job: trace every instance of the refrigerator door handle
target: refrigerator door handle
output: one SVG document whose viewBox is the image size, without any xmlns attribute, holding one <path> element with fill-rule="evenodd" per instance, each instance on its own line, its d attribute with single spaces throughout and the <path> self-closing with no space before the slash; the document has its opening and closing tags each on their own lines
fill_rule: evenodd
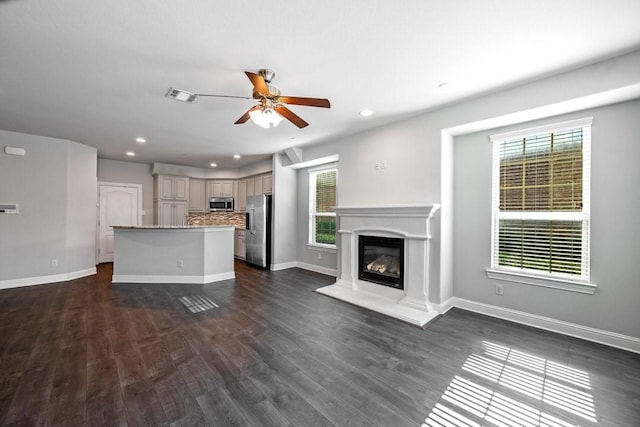
<svg viewBox="0 0 640 427">
<path fill-rule="evenodd" d="M 254 227 L 254 219 L 255 209 L 251 209 L 247 214 L 247 225 L 248 229 L 251 234 L 256 234 L 256 231 Z"/>
</svg>

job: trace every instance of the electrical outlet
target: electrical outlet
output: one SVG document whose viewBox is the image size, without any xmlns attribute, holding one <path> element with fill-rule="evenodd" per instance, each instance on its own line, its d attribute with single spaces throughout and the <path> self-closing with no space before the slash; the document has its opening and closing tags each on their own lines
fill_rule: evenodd
<svg viewBox="0 0 640 427">
<path fill-rule="evenodd" d="M 178 260 L 177 263 L 177 267 L 180 268 L 184 267 L 184 261 L 182 260 Z"/>
<path fill-rule="evenodd" d="M 501 284 L 495 284 L 495 294 L 498 295 L 503 295 L 503 285 Z"/>
<path fill-rule="evenodd" d="M 380 163 L 380 168 L 382 169 L 386 169 L 387 167 L 387 162 L 386 160 L 382 160 Z"/>
<path fill-rule="evenodd" d="M 58 265 L 58 260 L 56 259 L 51 259 L 51 267 L 57 267 Z"/>
<path fill-rule="evenodd" d="M 379 161 L 374 164 L 375 170 L 379 170 L 381 166 L 380 162 Z"/>
</svg>

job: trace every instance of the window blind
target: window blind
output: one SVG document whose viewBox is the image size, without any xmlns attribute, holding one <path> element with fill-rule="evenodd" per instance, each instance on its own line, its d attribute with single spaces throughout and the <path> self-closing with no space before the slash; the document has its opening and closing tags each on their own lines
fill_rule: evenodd
<svg viewBox="0 0 640 427">
<path fill-rule="evenodd" d="M 336 245 L 336 218 L 334 210 L 336 203 L 336 193 L 337 169 L 325 169 L 327 170 L 313 171 L 310 176 L 310 193 L 311 197 L 310 204 L 310 243 L 314 244 L 329 245 Z"/>
<path fill-rule="evenodd" d="M 546 128 L 492 138 L 494 145 L 494 238 L 492 256 L 492 266 L 552 275 L 566 275 L 582 280 L 588 281 L 589 231 L 589 210 L 590 120 L 561 124 L 551 129 Z"/>
</svg>

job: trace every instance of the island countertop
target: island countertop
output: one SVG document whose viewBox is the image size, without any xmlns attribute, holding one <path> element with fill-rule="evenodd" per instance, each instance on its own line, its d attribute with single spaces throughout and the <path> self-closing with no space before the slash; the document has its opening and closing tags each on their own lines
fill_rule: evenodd
<svg viewBox="0 0 640 427">
<path fill-rule="evenodd" d="M 168 283 L 203 284 L 234 278 L 234 241 L 235 227 L 231 225 L 163 226 L 151 225 L 153 226 L 114 226 L 114 259 L 112 283 Z"/>
<path fill-rule="evenodd" d="M 192 229 L 196 230 L 203 229 L 235 229 L 236 227 L 232 225 L 193 225 L 175 226 L 153 225 L 124 226 L 115 225 L 111 228 L 122 230 L 184 230 L 188 230 Z"/>
</svg>

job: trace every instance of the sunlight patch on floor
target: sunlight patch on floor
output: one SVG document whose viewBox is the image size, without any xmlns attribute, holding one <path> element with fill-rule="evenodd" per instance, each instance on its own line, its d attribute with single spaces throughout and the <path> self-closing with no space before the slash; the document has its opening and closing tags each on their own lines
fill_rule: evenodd
<svg viewBox="0 0 640 427">
<path fill-rule="evenodd" d="M 593 423 L 597 422 L 594 403 L 588 373 L 551 361 L 497 344 L 484 341 L 481 354 L 471 354 L 464 363 L 461 375 L 455 376 L 442 396 L 441 402 L 435 405 L 432 411 L 423 423 L 423 427 L 472 427 L 486 424 L 503 427 L 577 427 L 583 423 L 573 424 L 576 417 Z M 568 415 L 564 420 L 544 411 L 544 404 L 555 407 Z M 522 400 L 501 393 L 499 389 L 515 391 L 517 395 L 522 396 Z M 542 410 L 536 406 L 543 406 Z M 474 420 L 481 420 L 480 424 Z"/>
<path fill-rule="evenodd" d="M 199 296 L 188 296 L 180 297 L 179 300 L 191 313 L 203 312 L 215 308 L 220 307 L 210 299 L 204 296 Z"/>
</svg>

